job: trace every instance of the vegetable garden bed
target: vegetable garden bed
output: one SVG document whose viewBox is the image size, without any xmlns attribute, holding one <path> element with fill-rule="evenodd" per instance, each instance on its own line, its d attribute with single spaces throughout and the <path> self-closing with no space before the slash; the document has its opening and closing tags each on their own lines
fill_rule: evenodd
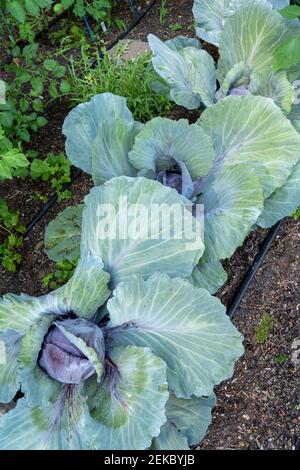
<svg viewBox="0 0 300 470">
<path fill-rule="evenodd" d="M 299 283 L 300 221 L 287 218 L 253 283 L 239 307 L 234 323 L 245 338 L 245 354 L 238 362 L 233 378 L 217 387 L 218 401 L 208 433 L 200 445 L 199 449 L 294 449 L 300 434 L 299 416 L 300 411 L 299 368 L 292 359 L 295 341 L 300 336 L 299 313 Z M 60 211 L 69 206 L 80 203 L 93 186 L 92 178 L 84 173 L 71 185 L 72 197 L 55 204 L 26 236 L 21 250 L 23 262 L 14 274 L 0 269 L 0 294 L 25 292 L 30 295 L 39 295 L 51 291 L 50 286 L 43 285 L 42 279 L 55 269 L 54 265 L 44 253 L 44 236 L 46 227 Z M 161 5 L 159 0 L 139 25 L 127 37 L 146 41 L 149 32 L 164 40 L 175 37 L 180 34 L 194 38 L 193 26 L 192 0 L 178 2 L 169 0 L 166 21 L 160 25 Z M 252 232 L 245 242 L 224 265 L 229 277 L 228 282 L 216 293 L 222 302 L 229 308 L 247 271 L 251 266 L 267 233 L 264 229 L 259 228 Z M 52 190 L 44 181 L 16 179 L 1 184 L 0 195 L 10 201 L 10 208 L 19 211 L 22 224 L 27 224 L 43 205 L 45 201 L 38 201 L 32 195 L 39 193 L 46 197 L 51 196 Z M 60 129 L 69 110 L 67 104 L 58 103 L 47 112 L 48 124 L 35 134 L 28 146 L 43 155 L 51 152 L 58 153 L 64 151 L 64 139 Z M 174 119 L 188 118 L 191 124 L 201 115 L 198 111 L 190 111 L 175 105 L 166 115 Z M 217 51 L 214 46 L 205 43 L 203 47 L 217 59 Z M 121 9 L 115 14 L 128 22 L 128 10 Z M 43 47 L 48 48 L 46 36 Z M 114 37 L 109 35 L 107 41 Z"/>
</svg>

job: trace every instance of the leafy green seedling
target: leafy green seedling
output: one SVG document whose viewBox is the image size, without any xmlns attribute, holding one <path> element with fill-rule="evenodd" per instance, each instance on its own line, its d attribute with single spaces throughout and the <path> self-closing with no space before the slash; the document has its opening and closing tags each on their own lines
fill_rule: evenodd
<svg viewBox="0 0 300 470">
<path fill-rule="evenodd" d="M 173 31 L 183 30 L 181 29 L 183 29 L 183 25 L 181 23 L 177 22 L 173 24 L 171 24 L 169 25 L 169 29 Z"/>
<path fill-rule="evenodd" d="M 298 220 L 300 217 L 300 205 L 297 210 L 292 214 L 292 218 L 296 220 Z"/>
<path fill-rule="evenodd" d="M 274 55 L 273 62 L 273 70 L 276 72 L 283 70 L 288 69 L 294 65 L 298 64 L 300 61 L 300 36 L 296 36 L 290 39 L 283 41 L 276 51 Z"/>
<path fill-rule="evenodd" d="M 30 165 L 26 157 L 22 151 L 20 147 L 16 148 L 13 145 L 10 141 L 5 135 L 4 131 L 0 126 L 0 180 L 11 179 L 14 175 L 15 171 L 25 168 Z"/>
<path fill-rule="evenodd" d="M 275 356 L 275 359 L 276 363 L 281 364 L 286 362 L 289 358 L 290 357 L 286 354 L 279 354 Z"/>
<path fill-rule="evenodd" d="M 279 11 L 279 12 L 284 18 L 289 19 L 294 19 L 300 17 L 300 6 L 298 5 L 290 5 L 280 10 Z"/>
<path fill-rule="evenodd" d="M 43 287 L 48 287 L 52 289 L 55 289 L 60 286 L 66 283 L 72 276 L 79 260 L 72 262 L 66 260 L 55 263 L 55 267 L 56 269 L 52 272 L 43 277 L 42 281 Z"/>
<path fill-rule="evenodd" d="M 122 49 L 118 48 L 113 57 L 103 49 L 103 58 L 98 57 L 96 68 L 91 68 L 91 64 L 90 55 L 82 48 L 82 54 L 80 59 L 71 58 L 71 93 L 70 97 L 73 104 L 78 104 L 90 100 L 94 95 L 109 92 L 127 98 L 128 105 L 136 120 L 145 122 L 158 115 L 163 116 L 169 113 L 174 105 L 168 98 L 157 93 L 152 88 L 153 82 L 161 80 L 151 66 L 151 53 L 141 53 L 135 59 L 121 61 Z"/>
<path fill-rule="evenodd" d="M 0 245 L 0 257 L 3 268 L 8 271 L 15 272 L 22 259 L 20 252 L 23 242 L 23 238 L 21 234 L 25 232 L 25 226 L 19 223 L 19 214 L 15 211 L 10 210 L 6 201 L 2 198 L 0 198 L 0 235 L 2 232 L 5 236 L 4 241 Z"/>
<path fill-rule="evenodd" d="M 254 339 L 255 339 L 255 342 L 263 344 L 267 341 L 272 330 L 273 326 L 273 321 L 271 317 L 268 313 L 264 313 L 262 317 L 258 326 L 257 326 Z"/>
<path fill-rule="evenodd" d="M 43 160 L 36 158 L 33 161 L 30 168 L 30 176 L 34 179 L 41 179 L 44 181 L 49 181 L 53 189 L 57 192 L 59 201 L 69 198 L 71 195 L 71 191 L 63 189 L 65 184 L 71 181 L 70 173 L 71 175 L 71 165 L 69 161 L 63 153 L 56 154 L 52 153 L 49 153 L 44 161 Z"/>
</svg>

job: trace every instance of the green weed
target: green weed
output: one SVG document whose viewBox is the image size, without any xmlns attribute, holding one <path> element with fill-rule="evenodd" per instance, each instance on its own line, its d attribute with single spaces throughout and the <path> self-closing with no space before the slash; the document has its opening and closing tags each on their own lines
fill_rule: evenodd
<svg viewBox="0 0 300 470">
<path fill-rule="evenodd" d="M 272 330 L 273 326 L 273 321 L 270 315 L 266 313 L 264 313 L 261 319 L 259 324 L 256 329 L 254 338 L 255 342 L 263 344 L 267 341 Z"/>
<path fill-rule="evenodd" d="M 70 99 L 73 105 L 88 101 L 97 94 L 108 92 L 125 97 L 129 108 L 133 114 L 136 120 L 143 122 L 147 121 L 158 115 L 163 116 L 169 113 L 174 104 L 164 97 L 154 92 L 151 87 L 152 82 L 159 80 L 158 76 L 151 66 L 151 53 L 146 53 L 140 54 L 134 59 L 122 61 L 123 48 L 118 49 L 112 57 L 108 52 L 103 51 L 103 60 L 98 56 L 96 67 L 92 69 L 90 58 L 83 47 L 81 60 L 71 58 L 71 77 L 70 79 L 72 92 L 70 94 Z M 81 75 L 78 74 L 81 69 Z"/>
</svg>

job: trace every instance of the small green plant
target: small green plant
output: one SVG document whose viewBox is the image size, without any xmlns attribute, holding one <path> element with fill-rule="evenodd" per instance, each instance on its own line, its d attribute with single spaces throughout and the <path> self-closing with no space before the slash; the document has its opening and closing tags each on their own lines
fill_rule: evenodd
<svg viewBox="0 0 300 470">
<path fill-rule="evenodd" d="M 7 10 L 12 16 L 16 20 L 21 23 L 25 23 L 27 15 L 37 16 L 41 14 L 41 9 L 50 7 L 54 0 L 36 0 L 32 1 L 28 0 L 0 0 L 0 7 Z"/>
<path fill-rule="evenodd" d="M 112 8 L 116 2 L 113 0 L 61 0 L 60 2 L 56 2 L 53 0 L 0 0 L 0 9 L 6 9 L 14 20 L 19 24 L 23 26 L 24 25 L 30 24 L 33 19 L 39 19 L 43 14 L 43 9 L 48 9 L 48 15 L 51 14 L 50 8 L 53 4 L 53 10 L 54 14 L 60 14 L 67 9 L 71 7 L 75 16 L 82 18 L 86 15 L 88 15 L 98 21 L 101 20 L 106 20 L 110 23 L 110 14 Z"/>
<path fill-rule="evenodd" d="M 3 268 L 8 271 L 15 272 L 18 265 L 22 262 L 22 257 L 20 253 L 20 249 L 23 243 L 23 239 L 22 235 L 25 231 L 24 225 L 20 224 L 19 218 L 19 214 L 15 211 L 10 210 L 6 201 L 2 198 L 0 198 L 0 234 L 3 235 L 4 239 L 0 246 L 0 258 Z"/>
<path fill-rule="evenodd" d="M 282 42 L 274 55 L 273 64 L 273 69 L 276 73 L 281 70 L 285 70 L 299 63 L 300 61 L 300 36 L 297 36 L 286 40 Z"/>
<path fill-rule="evenodd" d="M 28 160 L 21 150 L 20 146 L 15 148 L 9 139 L 5 135 L 4 130 L 0 127 L 0 180 L 11 179 L 15 174 L 18 170 L 26 168 L 29 164 Z"/>
<path fill-rule="evenodd" d="M 113 22 L 120 31 L 121 29 L 121 31 L 126 29 L 126 25 L 125 21 L 119 18 L 113 18 Z"/>
<path fill-rule="evenodd" d="M 19 215 L 16 213 L 18 212 L 10 211 L 7 202 L 2 198 L 0 198 L 0 211 L 1 227 L 3 230 L 7 230 L 9 231 L 13 228 L 18 225 L 19 219 Z"/>
<path fill-rule="evenodd" d="M 13 78 L 7 86 L 6 95 L 6 103 L 0 104 L 0 124 L 6 131 L 7 137 L 13 141 L 18 140 L 29 142 L 31 137 L 31 132 L 37 132 L 37 130 L 47 124 L 47 120 L 43 115 L 47 106 L 51 101 L 60 97 L 70 91 L 69 85 L 68 81 L 64 78 L 66 73 L 66 67 L 62 65 L 56 60 L 39 52 L 39 45 L 35 43 L 31 43 L 22 50 L 17 46 L 13 48 L 12 53 L 14 57 L 12 63 L 4 66 L 4 71 L 12 75 Z"/>
<path fill-rule="evenodd" d="M 177 22 L 173 24 L 171 24 L 169 25 L 169 29 L 173 31 L 183 30 L 181 29 L 183 29 L 183 25 L 181 23 Z"/>
<path fill-rule="evenodd" d="M 14 234 L 10 234 L 0 246 L 0 258 L 3 267 L 6 271 L 15 272 L 17 268 L 21 263 L 22 259 L 22 256 L 20 252 L 20 248 L 22 247 L 23 242 L 23 238 Z"/>
<path fill-rule="evenodd" d="M 151 67 L 151 53 L 144 53 L 140 54 L 134 59 L 126 60 L 122 60 L 122 54 L 125 48 L 118 48 L 112 57 L 107 51 L 103 50 L 103 58 L 98 57 L 97 63 L 95 68 L 91 68 L 91 61 L 84 48 L 82 48 L 82 55 L 79 60 L 74 58 L 71 59 L 71 90 L 70 99 L 73 104 L 77 104 L 90 100 L 94 95 L 106 92 L 110 92 L 127 98 L 128 105 L 136 120 L 145 122 L 158 115 L 166 115 L 172 109 L 173 105 L 168 99 L 154 92 L 151 87 L 152 82 L 158 80 L 157 75 Z"/>
<path fill-rule="evenodd" d="M 80 48 L 82 44 L 87 42 L 84 30 L 75 24 L 71 26 L 68 19 L 61 19 L 60 22 L 60 29 L 58 30 L 49 31 L 48 35 L 51 45 L 56 46 L 58 55 L 63 55 L 68 50 L 72 48 Z"/>
<path fill-rule="evenodd" d="M 33 195 L 33 198 L 43 203 L 46 203 L 48 198 L 39 191 L 35 191 Z"/>
<path fill-rule="evenodd" d="M 66 283 L 72 276 L 79 260 L 72 262 L 66 260 L 55 263 L 56 270 L 52 272 L 43 277 L 42 281 L 43 287 L 48 287 L 52 289 L 55 289 L 60 286 Z"/>
<path fill-rule="evenodd" d="M 97 21 L 106 21 L 109 25 L 111 22 L 111 18 L 110 14 L 112 8 L 116 2 L 113 0 L 62 0 L 60 2 L 55 4 L 53 8 L 56 13 L 62 13 L 66 9 L 72 6 L 73 12 L 76 17 L 82 18 L 86 15 L 88 15 Z"/>
<path fill-rule="evenodd" d="M 161 0 L 161 6 L 160 4 L 159 14 L 160 24 L 163 25 L 165 23 L 166 17 L 168 13 L 168 8 L 167 6 L 168 0 Z"/>
<path fill-rule="evenodd" d="M 285 362 L 289 359 L 289 356 L 286 354 L 277 354 L 275 357 L 275 362 L 279 364 L 281 364 Z"/>
<path fill-rule="evenodd" d="M 298 207 L 298 209 L 292 214 L 292 218 L 296 220 L 300 219 L 300 207 Z"/>
<path fill-rule="evenodd" d="M 272 330 L 273 326 L 273 321 L 271 317 L 268 313 L 264 313 L 262 317 L 258 326 L 257 326 L 254 338 L 255 342 L 263 344 L 267 341 Z"/>
<path fill-rule="evenodd" d="M 34 179 L 41 179 L 44 181 L 49 181 L 53 189 L 57 192 L 59 201 L 69 198 L 71 196 L 71 192 L 69 190 L 63 189 L 65 184 L 71 181 L 70 173 L 71 175 L 71 165 L 69 161 L 63 153 L 55 154 L 50 152 L 44 160 L 35 157 L 31 164 L 30 169 L 30 176 Z"/>
<path fill-rule="evenodd" d="M 275 53 L 273 61 L 273 68 L 275 72 L 280 70 L 287 69 L 292 66 L 298 64 L 300 61 L 300 35 L 287 39 L 283 40 L 280 44 L 278 48 Z M 288 20 L 297 19 L 300 15 L 300 6 L 296 5 L 290 5 L 279 11 L 283 17 Z"/>
</svg>

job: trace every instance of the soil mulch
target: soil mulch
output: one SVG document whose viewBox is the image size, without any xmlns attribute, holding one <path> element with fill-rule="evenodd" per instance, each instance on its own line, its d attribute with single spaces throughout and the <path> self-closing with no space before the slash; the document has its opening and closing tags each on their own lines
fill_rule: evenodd
<svg viewBox="0 0 300 470">
<path fill-rule="evenodd" d="M 300 338 L 299 313 L 300 306 L 299 287 L 300 221 L 286 220 L 256 278 L 241 304 L 234 322 L 245 337 L 245 354 L 237 364 L 234 377 L 217 388 L 218 402 L 213 414 L 213 422 L 199 449 L 292 449 L 300 432 L 300 382 L 299 369 L 292 361 L 294 339 Z M 84 174 L 72 186 L 73 198 L 56 204 L 26 237 L 22 251 L 23 262 L 17 273 L 7 273 L 0 269 L 0 295 L 9 292 L 41 295 L 47 291 L 42 285 L 42 278 L 55 268 L 43 252 L 43 238 L 46 225 L 65 207 L 81 202 L 92 185 L 90 178 Z M 169 0 L 167 17 L 164 26 L 159 23 L 159 1 L 138 26 L 127 37 L 145 41 L 150 31 L 163 39 L 175 37 L 180 34 L 194 36 L 192 10 L 193 0 Z M 250 234 L 243 246 L 238 249 L 233 257 L 223 264 L 230 277 L 225 286 L 219 291 L 218 296 L 225 305 L 229 306 L 239 285 L 258 251 L 267 231 L 258 229 Z M 31 196 L 35 191 L 51 194 L 45 184 L 22 179 L 0 185 L 0 195 L 10 199 L 10 207 L 20 210 L 22 223 L 28 223 L 42 205 Z M 68 107 L 58 104 L 48 114 L 49 124 L 33 137 L 30 146 L 44 156 L 49 152 L 61 152 L 65 143 L 60 129 L 68 111 Z M 266 342 L 260 345 L 254 340 L 256 329 L 264 313 L 268 313 L 273 319 L 272 330 Z M 170 116 L 174 119 L 185 117 L 194 122 L 200 115 L 196 112 L 189 113 L 176 106 Z M 205 48 L 217 59 L 217 52 L 211 46 L 204 44 Z M 128 14 L 120 7 L 118 17 L 129 20 Z M 182 27 L 174 32 L 171 27 L 178 22 Z M 279 355 L 288 356 L 284 362 L 278 362 Z M 8 407 L 0 405 L 0 415 Z"/>
<path fill-rule="evenodd" d="M 245 354 L 236 365 L 234 377 L 217 388 L 218 403 L 214 411 L 212 424 L 206 437 L 199 448 L 204 449 L 293 449 L 300 436 L 300 349 L 293 348 L 300 337 L 300 299 L 299 288 L 300 266 L 300 221 L 286 220 L 256 277 L 251 287 L 247 292 L 238 310 L 234 323 L 245 338 Z M 252 260 L 253 253 L 247 253 L 247 242 L 228 263 L 231 267 L 231 274 L 229 282 L 222 290 L 226 297 L 236 283 L 235 277 L 240 277 L 240 265 L 243 272 L 245 268 L 245 260 L 249 255 Z M 262 317 L 266 313 L 270 315 L 273 324 L 272 331 L 264 343 L 257 343 L 255 339 L 256 331 Z M 251 246 L 254 233 L 247 241 Z"/>
</svg>

